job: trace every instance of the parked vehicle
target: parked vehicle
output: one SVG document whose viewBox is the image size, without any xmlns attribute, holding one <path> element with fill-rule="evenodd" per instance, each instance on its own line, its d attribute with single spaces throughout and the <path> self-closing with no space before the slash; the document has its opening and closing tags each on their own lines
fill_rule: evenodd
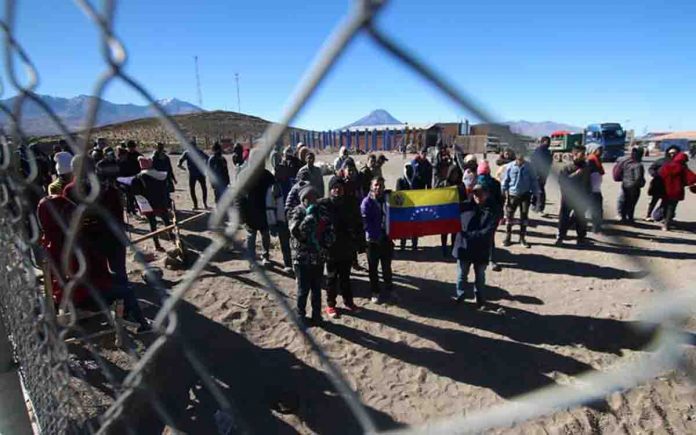
<svg viewBox="0 0 696 435">
<path fill-rule="evenodd" d="M 549 149 L 553 156 L 554 161 L 558 162 L 571 160 L 571 153 L 573 146 L 579 145 L 583 143 L 583 133 L 574 133 L 564 130 L 562 131 L 555 131 L 550 136 L 550 145 Z"/>
<path fill-rule="evenodd" d="M 584 131 L 584 145 L 587 146 L 592 143 L 597 143 L 603 147 L 602 161 L 615 161 L 624 156 L 626 143 L 626 133 L 620 123 L 602 123 L 600 124 L 590 124 Z"/>
</svg>

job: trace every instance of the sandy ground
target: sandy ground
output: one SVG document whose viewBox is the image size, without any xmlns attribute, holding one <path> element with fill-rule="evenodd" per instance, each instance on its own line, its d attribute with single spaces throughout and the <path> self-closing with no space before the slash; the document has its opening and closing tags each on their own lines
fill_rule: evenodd
<svg viewBox="0 0 696 435">
<path fill-rule="evenodd" d="M 394 306 L 370 304 L 366 272 L 355 272 L 353 282 L 361 313 L 342 316 L 310 331 L 339 366 L 381 429 L 420 423 L 482 409 L 552 383 L 573 384 L 577 375 L 588 370 L 607 370 L 621 357 L 634 358 L 651 339 L 651 332 L 637 333 L 633 328 L 636 318 L 658 291 L 639 278 L 645 275 L 626 255 L 642 261 L 671 288 L 685 288 L 696 280 L 696 195 L 690 194 L 678 209 L 679 229 L 669 233 L 660 232 L 656 224 L 640 222 L 633 226 L 612 226 L 612 232 L 625 237 L 630 246 L 616 245 L 603 236 L 593 236 L 594 245 L 580 249 L 571 242 L 562 247 L 554 246 L 559 187 L 552 181 L 547 187 L 550 219 L 534 216 L 528 240 L 533 247 L 527 250 L 516 244 L 498 251 L 502 272 L 487 271 L 487 294 L 493 305 L 504 308 L 504 314 L 476 311 L 470 302 L 455 306 L 448 298 L 454 291 L 457 264 L 441 255 L 439 236 L 423 238 L 418 251 L 396 251 L 393 267 L 400 302 Z M 319 363 L 238 253 L 227 251 L 213 260 L 187 294 L 179 312 L 182 335 L 239 415 L 256 433 L 357 433 L 358 425 L 323 373 Z M 651 382 L 596 403 L 495 432 L 520 433 L 696 433 L 695 392 L 681 372 L 671 372 Z M 186 360 L 187 356 L 177 347 L 161 359 L 150 380 L 171 415 L 170 425 L 187 433 L 213 433 L 218 405 Z M 295 280 L 278 272 L 281 256 L 275 239 L 272 259 L 277 263 L 272 277 L 294 305 Z M 200 252 L 211 242 L 203 221 L 185 228 L 185 240 Z M 191 214 L 186 173 L 178 172 L 179 183 L 175 196 L 182 218 Z M 618 184 L 610 180 L 610 167 L 604 183 L 605 216 L 614 217 Z M 399 155 L 390 155 L 384 170 L 389 188 L 393 187 L 405 160 Z M 103 352 L 121 378 L 131 363 L 116 350 Z M 181 280 L 185 272 L 164 270 L 165 280 L 171 287 Z M 648 198 L 643 194 L 638 207 L 640 217 L 645 213 Z M 141 265 L 131 264 L 133 280 L 140 280 Z M 151 339 L 136 338 L 141 352 Z M 162 267 L 164 256 L 158 253 L 154 264 Z M 504 234 L 499 230 L 496 241 L 500 247 Z M 145 233 L 144 225 L 138 222 L 136 232 Z M 323 155 L 319 160 L 332 161 L 332 156 Z M 154 416 L 152 410 L 140 423 Z M 152 251 L 150 241 L 143 246 Z"/>
</svg>

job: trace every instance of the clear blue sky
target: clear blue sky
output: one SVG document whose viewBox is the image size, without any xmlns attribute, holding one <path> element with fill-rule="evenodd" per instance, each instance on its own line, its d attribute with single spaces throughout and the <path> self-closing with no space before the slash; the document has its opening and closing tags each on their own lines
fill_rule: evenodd
<svg viewBox="0 0 696 435">
<path fill-rule="evenodd" d="M 559 121 L 581 126 L 591 122 L 619 121 L 640 133 L 644 130 L 696 129 L 696 30 L 696 0 L 611 0 L 555 1 L 489 0 L 485 1 L 404 0 L 389 3 L 377 23 L 489 108 L 501 120 Z M 286 102 L 323 41 L 352 5 L 348 0 L 200 0 L 120 0 L 117 9 L 116 32 L 125 43 L 130 56 L 127 69 L 159 98 L 175 97 L 197 104 L 193 56 L 199 56 L 204 109 L 237 109 L 234 73 L 240 73 L 242 112 L 277 121 Z M 457 120 L 468 116 L 375 46 L 363 34 L 354 43 L 296 122 L 298 126 L 319 129 L 340 127 L 377 108 L 384 108 L 402 121 L 417 122 Z M 65 97 L 91 93 L 96 78 L 103 69 L 96 28 L 72 1 L 23 0 L 19 2 L 17 33 L 42 75 L 39 93 Z M 118 83 L 110 87 L 105 97 L 113 102 L 143 103 L 132 92 Z"/>
</svg>

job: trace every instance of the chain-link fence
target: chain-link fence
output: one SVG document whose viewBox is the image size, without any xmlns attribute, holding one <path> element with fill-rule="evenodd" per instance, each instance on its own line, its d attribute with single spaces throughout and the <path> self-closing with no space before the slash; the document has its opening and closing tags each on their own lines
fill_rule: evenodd
<svg viewBox="0 0 696 435">
<path fill-rule="evenodd" d="M 357 34 L 364 33 L 384 51 L 480 121 L 494 123 L 494 116 L 381 30 L 374 21 L 386 2 L 374 0 L 359 0 L 327 40 L 278 123 L 269 126 L 252 157 L 248 168 L 224 195 L 207 223 L 215 238 L 169 293 L 136 244 L 131 244 L 121 226 L 100 199 L 104 188 L 89 165 L 81 160 L 77 166 L 74 205 L 69 214 L 64 214 L 59 203 L 46 206 L 64 240 L 58 252 L 48 256 L 39 247 L 40 229 L 35 208 L 43 192 L 37 178 L 40 172 L 39 161 L 22 129 L 23 105 L 33 101 L 60 129 L 74 155 L 86 155 L 99 108 L 99 99 L 92 100 L 83 135 L 72 135 L 35 92 L 40 75 L 15 35 L 15 12 L 18 1 L 6 0 L 2 27 L 4 35 L 5 67 L 3 95 L 17 93 L 14 108 L 1 108 L 11 121 L 2 133 L 0 180 L 2 208 L 0 214 L 2 283 L 0 287 L 0 313 L 10 335 L 36 428 L 42 433 L 94 432 L 99 433 L 139 433 L 143 415 L 149 413 L 166 425 L 176 426 L 166 404 L 170 399 L 162 386 L 169 380 L 156 376 L 158 369 L 185 360 L 200 386 L 212 397 L 218 410 L 214 418 L 219 433 L 256 432 L 238 405 L 230 401 L 182 331 L 179 309 L 184 297 L 213 258 L 230 247 L 243 249 L 235 235 L 240 225 L 236 202 L 262 168 L 266 157 Z M 663 325 L 647 357 L 622 364 L 621 370 L 581 375 L 578 386 L 552 386 L 490 409 L 401 430 L 405 432 L 457 433 L 481 431 L 495 426 L 511 424 L 599 398 L 615 390 L 631 387 L 681 363 L 680 346 L 685 340 L 679 331 L 679 322 L 688 315 L 694 295 L 670 293 L 655 275 L 646 275 L 650 286 L 665 292 L 656 300 L 650 321 Z M 154 321 L 154 332 L 145 349 L 129 348 L 129 335 L 91 278 L 92 253 L 85 235 L 86 222 L 98 222 L 114 234 L 114 242 L 130 249 L 145 270 L 146 280 L 158 293 L 162 300 Z M 93 95 L 100 98 L 109 83 L 119 81 L 151 103 L 161 123 L 190 151 L 192 144 L 141 83 L 121 69 L 128 56 L 114 29 L 115 0 L 105 0 L 99 9 L 86 0 L 75 0 L 101 34 L 104 71 L 94 85 Z M 292 323 L 325 370 L 325 374 L 349 408 L 364 433 L 377 433 L 376 424 L 337 366 L 301 322 L 284 295 L 262 268 L 256 268 L 265 288 Z M 98 320 L 125 350 L 128 359 L 119 366 L 103 358 L 103 338 L 77 319 L 72 301 L 79 292 L 87 292 L 97 304 Z M 39 278 L 43 275 L 44 286 L 51 276 L 59 276 L 64 294 L 57 311 Z M 627 258 L 641 270 L 649 271 L 649 266 L 633 256 Z M 205 168 L 206 162 L 191 152 L 198 168 Z M 584 204 L 591 200 L 578 192 L 574 200 Z M 627 241 L 615 236 L 613 242 L 627 246 Z"/>
</svg>

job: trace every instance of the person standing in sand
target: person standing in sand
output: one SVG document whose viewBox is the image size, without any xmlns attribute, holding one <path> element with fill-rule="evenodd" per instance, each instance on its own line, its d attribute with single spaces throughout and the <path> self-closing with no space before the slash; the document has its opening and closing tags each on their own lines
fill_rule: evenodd
<svg viewBox="0 0 696 435">
<path fill-rule="evenodd" d="M 367 252 L 370 286 L 372 295 L 371 302 L 376 303 L 384 303 L 390 300 L 392 285 L 392 271 L 393 243 L 387 234 L 385 209 L 386 205 L 384 178 L 378 177 L 372 180 L 370 193 L 361 203 L 361 212 L 367 243 Z M 380 286 L 378 268 L 381 263 L 383 286 Z"/>
<path fill-rule="evenodd" d="M 301 204 L 294 208 L 290 214 L 289 226 L 292 237 L 291 241 L 297 286 L 297 314 L 308 326 L 322 323 L 321 304 L 321 285 L 327 250 L 333 245 L 335 238 L 332 225 L 324 207 L 317 204 L 318 194 L 311 184 L 307 184 L 300 192 Z M 311 321 L 306 316 L 306 308 L 307 300 L 310 295 L 312 308 Z"/>
<path fill-rule="evenodd" d="M 475 278 L 473 287 L 476 304 L 480 308 L 485 308 L 485 271 L 490 259 L 490 252 L 498 217 L 497 206 L 492 203 L 489 191 L 478 183 L 473 189 L 473 200 L 467 200 L 462 203 L 462 230 L 457 236 L 453 253 L 457 257 L 458 271 L 455 295 L 451 299 L 456 303 L 460 303 L 466 296 L 467 275 L 473 264 Z"/>
</svg>

